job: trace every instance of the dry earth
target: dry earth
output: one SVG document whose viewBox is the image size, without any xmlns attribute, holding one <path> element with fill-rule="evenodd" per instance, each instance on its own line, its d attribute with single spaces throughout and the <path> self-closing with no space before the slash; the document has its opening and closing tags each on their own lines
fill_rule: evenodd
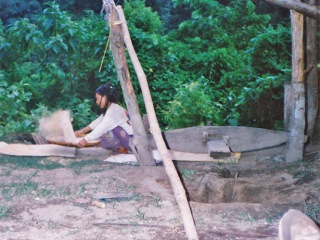
<svg viewBox="0 0 320 240">
<path fill-rule="evenodd" d="M 0 156 L 0 183 L 1 187 L 0 198 L 0 240 L 34 240 L 53 239 L 80 240 L 99 239 L 126 240 L 130 239 L 149 240 L 167 239 L 177 240 L 186 238 L 178 207 L 175 201 L 171 186 L 163 166 L 147 167 L 110 163 L 102 161 L 110 152 L 99 151 L 94 155 L 79 151 L 76 158 L 67 158 L 55 157 L 41 158 Z M 315 220 L 319 221 L 320 207 L 320 153 L 316 146 L 311 148 L 305 160 L 300 162 L 288 164 L 276 159 L 267 159 L 253 162 L 249 165 L 237 164 L 229 165 L 209 163 L 192 163 L 180 162 L 175 165 L 186 188 L 198 233 L 200 239 L 277 239 L 279 219 L 289 208 L 301 209 Z M 129 197 L 122 197 L 106 200 L 103 208 L 93 205 L 93 195 L 100 193 L 110 193 L 129 194 Z"/>
</svg>

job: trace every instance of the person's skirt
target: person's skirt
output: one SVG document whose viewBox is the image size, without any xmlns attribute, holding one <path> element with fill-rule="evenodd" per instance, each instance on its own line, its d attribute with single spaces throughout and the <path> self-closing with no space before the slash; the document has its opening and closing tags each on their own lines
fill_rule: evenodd
<svg viewBox="0 0 320 240">
<path fill-rule="evenodd" d="M 101 137 L 101 142 L 100 146 L 106 149 L 117 149 L 121 147 L 123 147 L 131 151 L 131 149 L 129 145 L 130 138 L 134 137 L 132 136 L 134 135 L 129 135 L 122 127 L 118 126 L 116 128 L 112 129 L 112 130 Z"/>
</svg>

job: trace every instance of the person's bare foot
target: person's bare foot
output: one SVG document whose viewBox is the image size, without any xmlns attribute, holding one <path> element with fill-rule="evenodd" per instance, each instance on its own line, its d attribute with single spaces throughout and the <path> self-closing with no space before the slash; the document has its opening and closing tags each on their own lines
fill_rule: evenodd
<svg viewBox="0 0 320 240">
<path fill-rule="evenodd" d="M 117 149 L 116 150 L 114 153 L 114 155 L 124 154 L 128 154 L 128 150 L 127 149 L 123 147 L 120 147 Z"/>
</svg>

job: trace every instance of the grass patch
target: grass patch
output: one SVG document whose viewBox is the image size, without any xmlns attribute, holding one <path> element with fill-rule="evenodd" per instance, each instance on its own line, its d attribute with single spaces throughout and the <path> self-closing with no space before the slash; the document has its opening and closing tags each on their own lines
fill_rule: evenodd
<svg viewBox="0 0 320 240">
<path fill-rule="evenodd" d="M 13 199 L 11 198 L 15 195 L 12 193 L 12 189 L 10 188 L 2 188 L 2 194 L 5 200 L 9 202 L 10 201 Z"/>
<path fill-rule="evenodd" d="M 79 175 L 80 174 L 85 172 L 88 170 L 84 170 L 85 167 L 92 166 L 96 166 L 101 164 L 101 160 L 83 160 L 81 161 L 76 161 L 72 162 L 67 166 L 72 169 L 73 169 L 74 172 Z M 107 166 L 107 168 L 103 168 L 101 171 L 104 171 L 106 169 L 111 169 L 110 166 Z M 99 172 L 99 170 L 94 169 L 96 170 L 92 171 L 88 171 L 91 172 Z"/>
<path fill-rule="evenodd" d="M 157 194 L 153 192 L 150 193 L 150 194 L 152 198 L 153 202 L 152 200 L 154 206 L 158 208 L 161 208 L 162 206 L 162 201 L 160 195 Z"/>
<path fill-rule="evenodd" d="M 41 197 L 46 197 L 51 195 L 52 194 L 52 190 L 44 187 L 41 187 L 39 190 L 38 188 L 37 195 Z"/>
<path fill-rule="evenodd" d="M 195 175 L 195 171 L 191 169 L 182 169 L 181 173 L 182 177 L 186 179 L 190 179 Z"/>
<path fill-rule="evenodd" d="M 8 217 L 9 214 L 11 210 L 9 210 L 11 209 L 5 206 L 1 206 L 0 204 L 0 219 L 2 219 L 6 217 Z"/>
<path fill-rule="evenodd" d="M 0 175 L 1 176 L 7 177 L 11 175 L 12 171 L 11 169 L 7 169 L 9 170 L 4 170 Z"/>
<path fill-rule="evenodd" d="M 145 220 L 146 218 L 146 213 L 143 211 L 142 211 L 141 207 L 135 207 L 135 206 L 134 207 L 136 210 L 135 218 L 136 217 L 141 221 Z"/>
<path fill-rule="evenodd" d="M 267 213 L 266 220 L 269 223 L 273 223 L 279 221 L 279 220 L 282 216 L 285 213 L 273 211 L 271 211 Z"/>
<path fill-rule="evenodd" d="M 62 168 L 64 167 L 62 164 L 48 160 L 47 158 L 42 157 L 14 156 L 0 156 L 0 165 L 10 164 L 15 166 L 17 168 L 31 168 L 45 170 L 49 170 L 58 168 Z"/>
<path fill-rule="evenodd" d="M 306 215 L 313 219 L 319 226 L 320 224 L 320 202 L 313 203 L 309 202 L 306 202 L 307 209 L 306 210 Z"/>
<path fill-rule="evenodd" d="M 252 223 L 257 221 L 258 220 L 254 217 L 249 214 L 251 213 L 245 212 L 244 212 L 241 216 L 244 221 Z"/>
<path fill-rule="evenodd" d="M 11 201 L 15 196 L 19 196 L 26 195 L 34 191 L 37 191 L 38 189 L 38 183 L 36 183 L 28 179 L 28 180 L 24 182 L 14 183 L 10 183 L 6 185 L 0 185 L 0 186 L 2 189 L 2 195 L 3 195 L 5 200 L 7 201 Z"/>
<path fill-rule="evenodd" d="M 17 156 L 6 156 L 2 155 L 0 158 L 0 165 L 4 165 L 9 164 L 11 165 L 11 169 L 1 174 L 4 175 L 10 175 L 12 169 L 22 168 L 26 168 L 44 170 L 51 170 L 61 168 L 69 168 L 73 169 L 76 174 L 80 174 L 85 172 L 83 167 L 93 166 L 93 167 L 101 165 L 101 160 L 94 159 L 92 160 L 73 161 L 66 166 L 58 162 L 53 161 L 46 157 L 39 157 Z M 99 172 L 113 169 L 114 165 L 104 165 L 100 168 L 96 168 L 88 170 L 88 173 L 93 172 Z"/>
<path fill-rule="evenodd" d="M 72 193 L 71 189 L 68 187 L 60 187 L 62 188 L 58 188 L 55 193 L 56 196 L 64 198 L 67 196 L 71 195 Z"/>
<path fill-rule="evenodd" d="M 293 178 L 303 178 L 307 176 L 311 173 L 313 173 L 312 169 L 307 169 L 303 170 L 297 171 L 293 173 Z"/>
</svg>

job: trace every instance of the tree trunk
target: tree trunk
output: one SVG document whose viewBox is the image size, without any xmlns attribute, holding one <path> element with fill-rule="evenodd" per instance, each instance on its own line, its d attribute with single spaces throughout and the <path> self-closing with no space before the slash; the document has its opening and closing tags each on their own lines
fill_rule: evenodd
<svg viewBox="0 0 320 240">
<path fill-rule="evenodd" d="M 161 155 L 163 160 L 164 165 L 172 187 L 173 189 L 175 198 L 179 207 L 182 218 L 188 239 L 193 240 L 197 240 L 198 238 L 192 215 L 185 191 L 174 165 L 169 152 L 162 137 L 161 130 L 158 123 L 151 96 L 146 77 L 144 72 L 141 66 L 131 41 L 128 29 L 126 24 L 126 20 L 122 10 L 121 6 L 117 6 L 118 11 L 122 25 L 124 40 L 130 56 L 140 84 L 146 108 L 148 119 L 149 119 L 150 129 L 156 143 L 157 148 Z"/>
<path fill-rule="evenodd" d="M 307 17 L 306 18 L 306 22 L 305 27 L 306 25 L 306 70 L 305 74 L 306 80 L 306 102 L 307 120 L 306 125 L 307 123 L 307 136 L 311 139 L 318 111 L 318 95 L 319 91 L 318 80 L 317 60 L 318 56 L 317 33 L 317 20 Z M 307 3 L 315 5 L 315 0 L 308 0 Z"/>
<path fill-rule="evenodd" d="M 286 8 L 297 11 L 298 12 L 315 19 L 320 20 L 320 11 L 316 6 L 312 6 L 308 4 L 300 2 L 301 1 L 291 0 L 263 0 L 265 1 L 272 4 L 278 5 L 278 6 Z"/>
<path fill-rule="evenodd" d="M 304 141 L 305 121 L 305 96 L 304 73 L 304 61 L 303 28 L 303 15 L 295 11 L 291 10 L 292 41 L 292 96 L 293 102 L 291 114 L 289 124 L 289 140 L 287 144 L 286 155 L 286 161 L 297 161 L 303 159 Z"/>
<path fill-rule="evenodd" d="M 111 8 L 111 13 L 109 21 L 110 25 L 110 40 L 111 48 L 114 60 L 118 75 L 118 78 L 121 84 L 122 89 L 127 107 L 129 112 L 133 127 L 133 131 L 134 135 L 132 145 L 132 149 L 136 156 L 140 164 L 140 165 L 151 166 L 155 165 L 152 154 L 147 135 L 143 123 L 132 84 L 130 80 L 130 76 L 126 59 L 125 51 L 124 47 L 122 27 L 119 23 L 119 19 L 115 5 L 113 4 Z"/>
</svg>

